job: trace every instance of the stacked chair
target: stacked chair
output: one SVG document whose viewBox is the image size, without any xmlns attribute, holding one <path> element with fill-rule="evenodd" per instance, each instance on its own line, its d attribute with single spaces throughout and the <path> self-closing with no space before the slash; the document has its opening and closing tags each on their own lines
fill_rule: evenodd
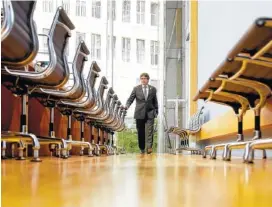
<svg viewBox="0 0 272 207">
<path fill-rule="evenodd" d="M 48 145 L 51 151 L 55 153 L 57 157 L 68 158 L 70 155 L 70 150 L 74 147 L 80 147 L 80 155 L 84 155 L 85 148 L 88 156 L 99 155 L 103 149 L 109 155 L 115 154 L 115 149 L 113 141 L 113 136 L 115 131 L 122 131 L 125 127 L 124 120 L 126 113 L 112 87 L 108 88 L 108 82 L 105 77 L 101 77 L 98 89 L 94 88 L 99 76 L 100 69 L 96 62 L 92 62 L 91 66 L 88 70 L 88 74 L 86 80 L 83 75 L 84 65 L 88 60 L 89 51 L 84 41 L 80 42 L 77 47 L 71 68 L 71 74 L 67 60 L 66 50 L 71 36 L 71 32 L 75 27 L 62 7 L 58 8 L 52 22 L 48 35 L 43 34 L 47 39 L 49 54 L 49 62 L 43 64 L 45 60 L 35 61 L 39 50 L 39 43 L 33 14 L 35 10 L 36 1 L 3 1 L 3 7 L 1 47 L 2 51 L 1 58 L 1 66 L 2 84 L 15 95 L 21 98 L 21 104 L 20 131 L 16 132 L 10 131 L 2 131 L 2 158 L 6 158 L 6 153 L 7 143 L 17 144 L 18 148 L 18 160 L 24 160 L 23 151 L 28 145 L 32 145 L 33 153 L 33 161 L 38 162 L 42 160 L 39 157 L 39 150 L 41 145 Z M 49 109 L 50 113 L 49 129 L 48 136 L 40 136 L 28 132 L 28 97 L 37 99 L 43 106 Z M 55 136 L 54 121 L 54 113 L 55 109 L 59 110 L 62 115 L 67 117 L 67 134 L 66 138 Z M 73 140 L 71 131 L 72 121 L 72 117 L 80 122 L 79 141 Z M 87 123 L 93 132 L 93 127 L 99 130 L 99 137 L 96 143 L 93 134 L 88 138 L 84 137 L 84 124 Z M 72 85 L 67 85 L 70 76 L 74 77 Z M 12 154 L 14 154 L 14 147 L 12 147 Z"/>
<path fill-rule="evenodd" d="M 195 97 L 194 100 L 202 99 L 207 102 L 210 101 L 220 104 L 226 105 L 232 108 L 237 117 L 237 123 L 238 129 L 236 142 L 226 143 L 206 146 L 203 155 L 204 159 L 209 151 L 212 159 L 216 159 L 216 154 L 217 150 L 223 150 L 223 160 L 231 161 L 231 151 L 234 149 L 244 149 L 243 161 L 248 163 L 252 163 L 254 158 L 254 149 L 258 149 L 263 150 L 263 158 L 266 158 L 266 153 L 265 149 L 272 149 L 272 138 L 262 138 L 260 119 L 261 111 L 272 94 L 272 18 L 258 18 L 227 56 L 226 59 L 211 76 Z M 255 125 L 252 139 L 248 141 L 244 141 L 243 126 L 243 117 L 248 110 L 253 110 L 255 115 L 254 120 Z"/>
</svg>

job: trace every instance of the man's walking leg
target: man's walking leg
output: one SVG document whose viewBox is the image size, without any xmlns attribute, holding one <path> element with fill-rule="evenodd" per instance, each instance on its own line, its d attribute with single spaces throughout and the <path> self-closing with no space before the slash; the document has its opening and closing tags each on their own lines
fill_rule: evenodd
<svg viewBox="0 0 272 207">
<path fill-rule="evenodd" d="M 153 141 L 154 125 L 154 119 L 147 119 L 145 126 L 146 139 L 147 149 L 147 153 L 151 153 L 152 151 Z"/>
<path fill-rule="evenodd" d="M 136 119 L 136 124 L 138 135 L 138 144 L 141 151 L 144 152 L 145 148 L 145 120 L 143 119 Z"/>
</svg>

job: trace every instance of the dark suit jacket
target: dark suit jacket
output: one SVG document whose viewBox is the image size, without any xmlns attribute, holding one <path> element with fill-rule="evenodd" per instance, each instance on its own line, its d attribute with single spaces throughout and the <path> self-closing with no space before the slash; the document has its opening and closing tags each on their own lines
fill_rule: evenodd
<svg viewBox="0 0 272 207">
<path fill-rule="evenodd" d="M 136 100 L 136 106 L 134 114 L 134 118 L 137 119 L 145 119 L 147 114 L 147 118 L 152 119 L 153 119 L 157 116 L 158 112 L 158 103 L 156 94 L 157 90 L 155 87 L 148 85 L 149 89 L 148 93 L 148 97 L 146 101 L 144 95 L 142 88 L 142 85 L 135 86 L 130 96 L 127 101 L 126 105 L 127 109 L 133 102 L 135 98 Z"/>
</svg>

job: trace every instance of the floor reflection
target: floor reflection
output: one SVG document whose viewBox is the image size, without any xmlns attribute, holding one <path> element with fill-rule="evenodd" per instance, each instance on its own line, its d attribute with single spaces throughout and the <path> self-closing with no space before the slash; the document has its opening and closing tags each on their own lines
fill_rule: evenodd
<svg viewBox="0 0 272 207">
<path fill-rule="evenodd" d="M 128 206 L 132 207 L 153 206 L 159 207 L 170 206 L 183 206 L 194 207 L 205 206 L 209 207 L 218 206 L 243 206 L 247 207 L 254 206 L 271 207 L 272 184 L 271 184 L 272 160 L 256 160 L 254 165 L 243 164 L 241 159 L 234 159 L 230 162 L 224 162 L 220 159 L 216 160 L 202 159 L 200 156 L 153 155 L 128 155 L 90 158 L 86 157 L 72 157 L 67 160 L 52 158 L 43 158 L 43 163 L 32 163 L 28 160 L 24 161 L 8 160 L 2 161 L 2 206 L 7 207 L 27 206 L 31 207 L 56 206 L 64 207 L 107 206 Z"/>
</svg>

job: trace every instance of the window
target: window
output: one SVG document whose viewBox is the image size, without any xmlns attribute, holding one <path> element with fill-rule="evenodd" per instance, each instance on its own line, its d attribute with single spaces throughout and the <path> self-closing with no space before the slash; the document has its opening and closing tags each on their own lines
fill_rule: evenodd
<svg viewBox="0 0 272 207">
<path fill-rule="evenodd" d="M 112 41 L 113 49 L 113 55 L 112 53 L 114 59 L 115 57 L 116 43 L 116 38 L 117 37 L 113 36 L 113 41 L 112 39 L 113 43 Z M 110 45 L 110 36 L 108 36 L 107 40 L 108 42 L 107 43 L 109 47 Z M 107 55 L 108 53 L 107 57 L 109 58 L 109 50 L 111 50 L 111 48 L 108 48 L 107 53 L 108 51 Z"/>
<path fill-rule="evenodd" d="M 80 42 L 81 41 L 85 41 L 85 33 L 76 32 L 76 48 L 77 48 Z"/>
<path fill-rule="evenodd" d="M 100 18 L 101 16 L 101 1 L 99 0 L 93 0 L 92 3 L 92 17 L 96 18 Z"/>
<path fill-rule="evenodd" d="M 159 87 L 159 81 L 157 80 L 152 80 L 152 78 L 149 82 L 149 84 L 153 86 L 158 89 Z"/>
<path fill-rule="evenodd" d="M 53 0 L 43 0 L 43 12 L 45 12 L 52 13 L 53 11 Z"/>
<path fill-rule="evenodd" d="M 97 34 L 91 34 L 91 56 L 92 58 L 101 59 L 101 35 Z"/>
<path fill-rule="evenodd" d="M 76 16 L 86 16 L 86 1 L 84 0 L 77 0 L 76 3 Z"/>
<path fill-rule="evenodd" d="M 45 53 L 49 53 L 48 48 L 48 40 L 47 36 L 43 36 L 43 50 Z M 49 33 L 49 29 L 43 28 L 42 34 L 48 35 Z"/>
<path fill-rule="evenodd" d="M 138 39 L 136 40 L 137 48 L 137 55 L 136 53 L 137 57 L 137 63 L 142 63 L 144 62 L 145 50 L 145 41 L 143 40 Z"/>
<path fill-rule="evenodd" d="M 136 85 L 140 84 L 140 78 L 136 78 Z"/>
<path fill-rule="evenodd" d="M 125 62 L 129 62 L 130 60 L 130 51 L 131 47 L 130 42 L 130 38 L 122 38 L 122 60 Z"/>
<path fill-rule="evenodd" d="M 114 0 L 110 1 L 108 1 L 108 9 L 107 16 L 109 20 L 110 16 L 109 14 L 111 13 L 109 13 L 110 11 L 110 2 L 112 2 L 112 19 L 115 20 L 116 20 L 116 1 Z"/>
<path fill-rule="evenodd" d="M 157 41 L 151 41 L 150 53 L 151 55 L 151 65 L 158 65 L 159 47 L 159 42 Z"/>
<path fill-rule="evenodd" d="M 145 22 L 145 1 L 143 0 L 137 0 L 137 23 L 140 24 L 144 24 Z"/>
<path fill-rule="evenodd" d="M 65 10 L 68 15 L 70 14 L 70 1 L 68 0 L 63 0 L 62 2 L 62 6 L 64 10 Z"/>
<path fill-rule="evenodd" d="M 158 15 L 159 5 L 156 3 L 151 3 L 151 25 L 154 26 L 158 26 Z"/>
<path fill-rule="evenodd" d="M 131 4 L 130 0 L 123 0 L 122 16 L 122 21 L 125 22 L 130 22 L 130 14 Z"/>
</svg>

